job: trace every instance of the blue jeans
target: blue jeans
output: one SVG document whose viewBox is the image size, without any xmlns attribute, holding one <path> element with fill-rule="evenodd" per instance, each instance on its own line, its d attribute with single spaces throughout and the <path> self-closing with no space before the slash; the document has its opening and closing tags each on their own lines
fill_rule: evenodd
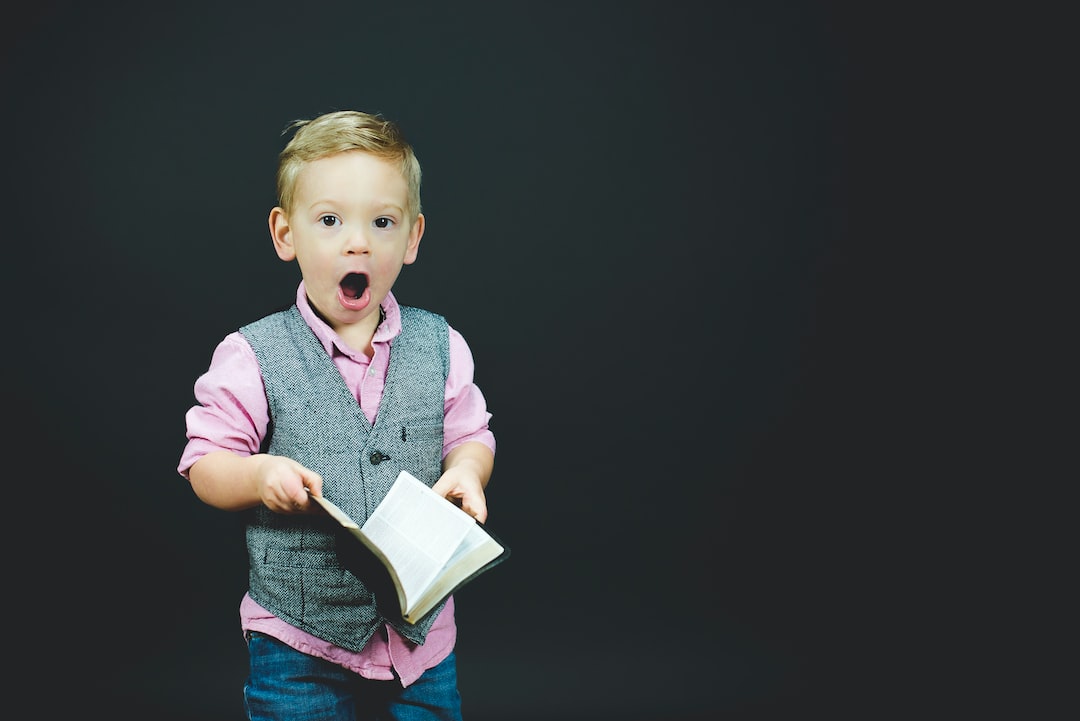
<svg viewBox="0 0 1080 721">
<path fill-rule="evenodd" d="M 427 671 L 413 684 L 403 688 L 399 680 L 383 681 L 366 679 L 338 665 L 300 652 L 270 636 L 255 632 L 249 634 L 248 647 L 250 670 L 244 689 L 244 704 L 250 721 L 461 721 L 461 701 L 457 683 L 456 655 L 453 651 L 444 661 Z"/>
</svg>

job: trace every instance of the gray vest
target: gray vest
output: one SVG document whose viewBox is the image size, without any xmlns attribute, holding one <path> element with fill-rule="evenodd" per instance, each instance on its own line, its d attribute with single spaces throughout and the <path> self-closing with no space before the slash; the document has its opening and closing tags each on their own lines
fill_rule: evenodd
<svg viewBox="0 0 1080 721">
<path fill-rule="evenodd" d="M 294 305 L 241 328 L 259 363 L 269 407 L 270 427 L 263 451 L 291 458 L 322 475 L 324 494 L 361 525 L 403 469 L 432 486 L 441 474 L 444 395 L 449 363 L 448 327 L 443 316 L 401 305 L 401 333 L 392 342 L 385 388 L 374 425 L 369 422 L 320 342 Z M 360 651 L 383 622 L 390 622 L 404 637 L 420 645 L 445 602 L 414 625 L 401 619 L 396 597 L 375 597 L 374 588 L 358 579 L 344 559 L 358 551 L 359 541 L 347 535 L 326 515 L 278 515 L 260 505 L 250 511 L 246 532 L 249 561 L 249 592 L 254 600 L 280 618 L 316 636 L 349 650 Z"/>
</svg>

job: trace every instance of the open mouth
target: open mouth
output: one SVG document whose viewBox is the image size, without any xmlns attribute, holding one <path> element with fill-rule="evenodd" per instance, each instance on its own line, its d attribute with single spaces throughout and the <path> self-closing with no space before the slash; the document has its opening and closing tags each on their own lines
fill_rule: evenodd
<svg viewBox="0 0 1080 721">
<path fill-rule="evenodd" d="M 365 275 L 358 273 L 350 273 L 341 280 L 340 286 L 342 293 L 346 298 L 357 300 L 364 292 L 368 285 L 368 280 Z"/>
</svg>

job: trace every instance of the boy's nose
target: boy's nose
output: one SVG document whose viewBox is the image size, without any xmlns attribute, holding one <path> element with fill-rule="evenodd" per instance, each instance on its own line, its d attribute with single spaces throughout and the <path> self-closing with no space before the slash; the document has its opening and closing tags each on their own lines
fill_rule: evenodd
<svg viewBox="0 0 1080 721">
<path fill-rule="evenodd" d="M 344 250 L 346 254 L 350 254 L 367 253 L 370 247 L 365 233 L 361 230 L 356 232 L 350 233 L 347 238 Z"/>
</svg>

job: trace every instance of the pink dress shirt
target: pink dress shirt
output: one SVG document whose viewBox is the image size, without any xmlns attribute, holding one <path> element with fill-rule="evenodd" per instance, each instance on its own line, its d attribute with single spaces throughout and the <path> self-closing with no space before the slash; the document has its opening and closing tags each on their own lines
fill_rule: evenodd
<svg viewBox="0 0 1080 721">
<path fill-rule="evenodd" d="M 245 338 L 237 331 L 226 336 L 215 349 L 208 371 L 198 378 L 193 389 L 197 403 L 186 414 L 188 440 L 176 470 L 186 478 L 193 463 L 209 452 L 225 449 L 244 456 L 258 453 L 268 427 L 269 413 L 258 362 Z M 360 653 L 349 651 L 315 637 L 273 616 L 246 594 L 240 604 L 241 631 L 257 631 L 270 635 L 305 653 L 336 663 L 369 679 L 390 680 L 397 676 L 405 687 L 449 655 L 457 641 L 453 597 L 432 625 L 422 647 L 409 642 L 388 625 L 376 633 Z M 382 305 L 385 317 L 372 338 L 373 358 L 349 348 L 309 306 L 302 281 L 297 290 L 296 303 L 303 317 L 335 363 L 369 421 L 374 423 L 385 383 L 391 342 L 401 329 L 399 305 L 391 292 Z M 487 424 L 491 418 L 481 391 L 473 382 L 474 364 L 471 352 L 463 337 L 451 327 L 449 334 L 450 362 L 445 394 L 443 458 L 455 447 L 469 441 L 481 442 L 495 452 L 495 439 Z"/>
</svg>

